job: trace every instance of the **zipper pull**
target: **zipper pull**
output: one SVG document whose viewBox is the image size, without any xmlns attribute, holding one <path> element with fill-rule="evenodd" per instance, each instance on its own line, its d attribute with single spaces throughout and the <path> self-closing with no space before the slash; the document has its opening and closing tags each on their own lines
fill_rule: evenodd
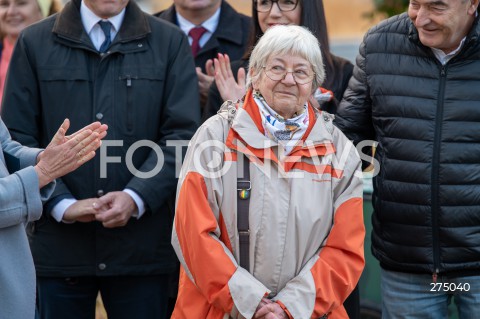
<svg viewBox="0 0 480 319">
<path fill-rule="evenodd" d="M 132 80 L 130 75 L 127 75 L 126 78 L 126 85 L 127 87 L 131 87 L 132 85 Z"/>
<path fill-rule="evenodd" d="M 434 284 L 436 284 L 438 276 L 438 269 L 436 269 L 436 270 L 432 275 L 432 279 Z"/>
</svg>

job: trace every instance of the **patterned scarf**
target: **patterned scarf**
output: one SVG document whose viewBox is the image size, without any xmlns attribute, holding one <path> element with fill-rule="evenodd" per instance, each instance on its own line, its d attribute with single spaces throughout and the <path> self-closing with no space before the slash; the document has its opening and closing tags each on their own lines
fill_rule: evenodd
<svg viewBox="0 0 480 319">
<path fill-rule="evenodd" d="M 288 155 L 302 138 L 307 129 L 309 124 L 308 106 L 306 103 L 302 110 L 297 112 L 293 118 L 285 119 L 274 111 L 266 102 L 262 95 L 258 91 L 254 91 L 253 94 L 254 99 L 259 108 L 260 114 L 261 114 L 263 127 L 265 131 L 265 136 L 283 146 L 286 155 Z"/>
</svg>

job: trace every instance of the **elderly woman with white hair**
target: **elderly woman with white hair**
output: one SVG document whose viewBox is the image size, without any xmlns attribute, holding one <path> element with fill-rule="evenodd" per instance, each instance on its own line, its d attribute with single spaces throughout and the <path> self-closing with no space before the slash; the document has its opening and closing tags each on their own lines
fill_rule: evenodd
<svg viewBox="0 0 480 319">
<path fill-rule="evenodd" d="M 243 101 L 237 104 L 227 101 L 220 112 L 202 125 L 190 143 L 180 176 L 178 190 L 172 243 L 182 264 L 177 302 L 172 318 L 206 319 L 241 318 L 348 318 L 342 304 L 357 283 L 364 266 L 363 248 L 365 231 L 363 222 L 361 173 L 359 156 L 351 143 L 332 123 L 332 116 L 313 107 L 308 101 L 312 93 L 324 81 L 322 58 L 317 39 L 307 30 L 298 26 L 276 26 L 268 30 L 255 47 L 251 55 L 247 83 L 248 91 Z"/>
<path fill-rule="evenodd" d="M 15 43 L 21 31 L 30 25 L 50 15 L 59 11 L 60 7 L 58 0 L 0 0 L 0 30 L 2 41 L 0 44 L 0 103 L 2 100 L 6 75 Z"/>
</svg>

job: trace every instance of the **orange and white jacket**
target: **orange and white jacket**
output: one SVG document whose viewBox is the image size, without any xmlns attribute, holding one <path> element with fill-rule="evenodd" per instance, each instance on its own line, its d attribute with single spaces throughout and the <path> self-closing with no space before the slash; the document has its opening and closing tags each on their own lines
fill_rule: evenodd
<svg viewBox="0 0 480 319">
<path fill-rule="evenodd" d="M 364 266 L 364 251 L 363 196 L 359 155 L 351 142 L 332 124 L 332 116 L 309 107 L 310 125 L 304 136 L 303 145 L 296 146 L 287 157 L 279 155 L 278 145 L 264 136 L 258 108 L 249 92 L 242 107 L 224 107 L 220 113 L 207 121 L 198 129 L 189 146 L 179 179 L 172 243 L 181 262 L 181 268 L 178 297 L 172 318 L 206 319 L 251 318 L 262 297 L 268 296 L 284 307 L 291 318 L 318 318 L 326 314 L 331 318 L 348 318 L 342 304 L 357 283 Z M 250 239 L 250 270 L 239 267 L 239 246 L 236 211 L 237 203 L 237 153 L 245 153 L 250 161 L 250 178 L 252 186 L 249 211 Z"/>
</svg>

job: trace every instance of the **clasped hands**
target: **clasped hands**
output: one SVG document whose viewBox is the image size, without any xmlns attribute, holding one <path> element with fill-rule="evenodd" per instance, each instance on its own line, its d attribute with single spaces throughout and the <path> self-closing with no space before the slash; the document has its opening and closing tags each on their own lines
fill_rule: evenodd
<svg viewBox="0 0 480 319">
<path fill-rule="evenodd" d="M 67 222 L 72 222 L 74 221 L 83 222 L 100 221 L 105 228 L 112 228 L 125 226 L 135 211 L 138 209 L 134 201 L 130 195 L 122 191 L 116 191 L 114 192 L 110 192 L 99 198 L 90 198 L 77 201 L 68 208 L 63 216 L 63 220 Z"/>
<path fill-rule="evenodd" d="M 257 308 L 253 317 L 253 319 L 289 319 L 289 317 L 279 304 L 271 300 L 263 297 Z"/>
</svg>

